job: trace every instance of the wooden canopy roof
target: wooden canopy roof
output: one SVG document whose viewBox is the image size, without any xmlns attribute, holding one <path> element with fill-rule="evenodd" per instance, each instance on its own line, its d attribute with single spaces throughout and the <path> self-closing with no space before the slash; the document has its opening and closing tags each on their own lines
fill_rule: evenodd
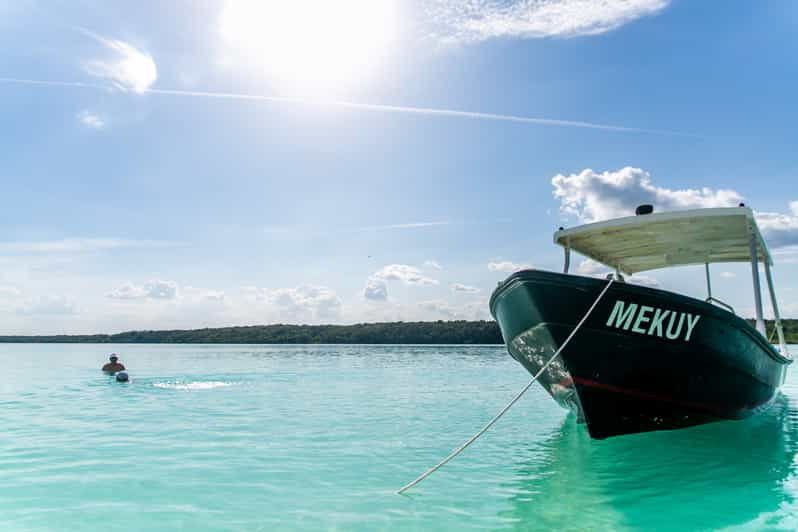
<svg viewBox="0 0 798 532">
<path fill-rule="evenodd" d="M 772 258 L 765 242 L 762 237 L 751 210 L 746 207 L 711 208 L 624 217 L 560 230 L 554 233 L 554 242 L 578 252 L 598 262 L 627 274 L 667 267 L 720 262 L 751 262 L 751 235 L 756 239 L 758 259 L 772 264 Z"/>
</svg>

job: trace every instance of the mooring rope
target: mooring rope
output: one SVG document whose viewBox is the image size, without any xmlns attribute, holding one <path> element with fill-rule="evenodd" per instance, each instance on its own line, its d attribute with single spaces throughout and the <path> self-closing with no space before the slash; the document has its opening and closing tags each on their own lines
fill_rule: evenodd
<svg viewBox="0 0 798 532">
<path fill-rule="evenodd" d="M 466 442 L 454 451 L 438 464 L 428 470 L 411 482 L 407 484 L 397 491 L 397 494 L 401 494 L 415 486 L 428 477 L 433 473 L 449 462 L 463 451 L 487 431 L 520 399 L 537 380 L 539 377 L 560 354 L 576 333 L 583 325 L 614 281 L 612 277 L 602 291 L 563 343 L 551 357 L 540 369 L 533 377 L 531 381 L 491 420 Z"/>
</svg>

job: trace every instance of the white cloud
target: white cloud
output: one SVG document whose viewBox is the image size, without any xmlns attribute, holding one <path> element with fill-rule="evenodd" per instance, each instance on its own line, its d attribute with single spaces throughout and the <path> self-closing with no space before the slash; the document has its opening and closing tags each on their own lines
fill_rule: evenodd
<svg viewBox="0 0 798 532">
<path fill-rule="evenodd" d="M 720 273 L 720 277 L 726 279 L 732 279 L 736 278 L 736 274 L 733 272 L 728 271 L 724 271 Z"/>
<path fill-rule="evenodd" d="M 363 297 L 368 300 L 382 302 L 387 301 L 387 284 L 382 279 L 369 278 L 363 292 Z"/>
<path fill-rule="evenodd" d="M 464 305 L 456 307 L 443 300 L 432 300 L 419 302 L 416 306 L 420 309 L 431 313 L 437 317 L 460 320 L 480 320 L 491 319 L 489 312 L 487 299 L 483 298 L 479 298 L 479 300 L 470 302 Z"/>
<path fill-rule="evenodd" d="M 519 264 L 509 261 L 493 261 L 489 262 L 487 266 L 489 270 L 494 272 L 513 273 L 517 271 L 527 269 L 531 269 L 533 266 L 526 264 Z"/>
<path fill-rule="evenodd" d="M 36 253 L 76 253 L 112 250 L 126 248 L 168 248 L 180 245 L 179 243 L 166 241 L 89 238 L 68 238 L 60 240 L 30 241 L 14 241 L 0 242 L 0 253 L 5 254 Z"/>
<path fill-rule="evenodd" d="M 581 261 L 577 269 L 577 273 L 584 275 L 603 279 L 609 274 L 614 271 L 592 259 L 586 259 Z M 624 277 L 625 281 L 629 283 L 652 287 L 658 287 L 659 283 L 657 279 L 651 276 L 638 274 Z"/>
<path fill-rule="evenodd" d="M 423 263 L 424 267 L 437 270 L 441 270 L 443 269 L 441 265 L 436 261 L 432 260 L 428 260 Z"/>
<path fill-rule="evenodd" d="M 491 320 L 494 318 L 490 315 L 489 308 L 489 303 L 487 298 L 483 299 L 483 300 L 471 302 L 466 304 L 463 309 L 465 319 L 474 320 Z"/>
<path fill-rule="evenodd" d="M 4 286 L 0 285 L 0 298 L 15 298 L 21 296 L 21 292 L 18 288 L 11 286 Z"/>
<path fill-rule="evenodd" d="M 566 176 L 561 174 L 552 178 L 553 194 L 560 202 L 560 210 L 563 215 L 572 215 L 583 222 L 591 222 L 632 215 L 637 205 L 652 204 L 656 212 L 703 208 L 737 206 L 744 199 L 743 195 L 732 189 L 713 189 L 706 187 L 698 189 L 672 189 L 656 186 L 652 181 L 648 172 L 638 168 L 626 167 L 617 171 L 598 173 L 588 168 L 579 173 Z M 798 246 L 798 201 L 791 201 L 789 205 L 789 213 L 754 212 L 757 222 L 771 249 L 794 245 Z"/>
<path fill-rule="evenodd" d="M 101 129 L 105 127 L 106 123 L 103 117 L 96 113 L 89 110 L 85 110 L 80 112 L 77 116 L 77 120 L 84 126 L 91 129 Z"/>
<path fill-rule="evenodd" d="M 150 89 L 157 79 L 157 68 L 154 60 L 150 54 L 120 40 L 106 38 L 84 30 L 84 33 L 103 45 L 107 51 L 106 57 L 85 62 L 84 67 L 87 73 L 95 77 L 109 81 L 120 90 L 135 92 L 141 94 Z"/>
<path fill-rule="evenodd" d="M 654 288 L 659 287 L 659 281 L 655 277 L 641 274 L 634 274 L 625 278 L 626 282 Z"/>
<path fill-rule="evenodd" d="M 391 264 L 385 266 L 370 276 L 367 280 L 363 293 L 364 298 L 371 301 L 378 301 L 383 302 L 388 300 L 387 285 L 387 281 L 399 281 L 407 285 L 431 286 L 440 284 L 437 280 L 426 276 L 417 268 L 409 265 L 399 264 Z"/>
<path fill-rule="evenodd" d="M 195 286 L 185 285 L 176 290 L 175 298 L 180 300 L 181 304 L 187 304 L 196 308 L 205 308 L 210 309 L 215 308 L 220 305 L 224 306 L 227 302 L 227 297 L 224 291 L 218 290 L 212 290 L 194 287 Z"/>
<path fill-rule="evenodd" d="M 422 274 L 418 268 L 412 266 L 401 264 L 391 264 L 384 267 L 372 275 L 372 278 L 379 279 L 385 281 L 400 281 L 409 285 L 438 285 L 439 282 Z"/>
<path fill-rule="evenodd" d="M 78 305 L 71 299 L 64 296 L 52 295 L 46 295 L 30 300 L 24 305 L 16 310 L 18 314 L 29 315 L 77 315 L 80 311 Z"/>
<path fill-rule="evenodd" d="M 787 246 L 777 249 L 773 251 L 774 259 L 778 264 L 798 264 L 798 245 L 791 246 Z"/>
<path fill-rule="evenodd" d="M 178 284 L 172 281 L 158 280 L 150 280 L 141 285 L 137 285 L 129 282 L 125 283 L 108 293 L 106 297 L 113 299 L 126 300 L 175 300 L 178 296 Z"/>
<path fill-rule="evenodd" d="M 769 245 L 774 248 L 789 246 L 798 246 L 798 201 L 791 201 L 789 205 L 790 214 L 786 214 L 767 212 L 757 212 L 756 215 L 757 222 L 763 233 Z"/>
<path fill-rule="evenodd" d="M 596 261 L 591 259 L 583 259 L 577 268 L 577 273 L 584 275 L 603 275 L 610 271 L 607 267 L 602 265 Z"/>
<path fill-rule="evenodd" d="M 499 37 L 519 38 L 572 37 L 605 33 L 642 17 L 656 14 L 668 6 L 671 0 L 473 0 L 466 2 L 455 0 L 429 0 L 425 5 L 425 16 L 433 22 L 432 37 L 445 43 L 458 43 L 477 42 Z"/>
<path fill-rule="evenodd" d="M 301 285 L 294 288 L 285 288 L 271 289 L 252 287 L 244 287 L 245 293 L 250 300 L 265 303 L 279 311 L 281 316 L 287 317 L 292 320 L 303 319 L 335 318 L 339 316 L 342 306 L 341 300 L 334 291 L 325 286 L 307 285 Z"/>
<path fill-rule="evenodd" d="M 780 309 L 783 318 L 798 317 L 798 303 L 788 303 L 781 308 Z M 750 313 L 753 314 L 753 309 Z"/>
<path fill-rule="evenodd" d="M 203 291 L 198 295 L 198 299 L 204 301 L 224 301 L 226 298 L 225 293 L 222 291 L 206 290 L 208 291 Z"/>
<path fill-rule="evenodd" d="M 454 283 L 450 285 L 451 292 L 456 292 L 473 294 L 481 292 L 479 288 L 459 283 Z"/>
<path fill-rule="evenodd" d="M 458 317 L 459 313 L 450 305 L 446 302 L 441 300 L 437 300 L 433 301 L 424 301 L 418 303 L 419 308 L 453 319 Z"/>
<path fill-rule="evenodd" d="M 643 204 L 653 204 L 656 211 L 669 211 L 696 208 L 736 206 L 743 198 L 738 192 L 728 189 L 714 190 L 710 188 L 674 190 L 656 186 L 652 183 L 649 173 L 638 168 L 626 167 L 617 171 L 598 173 L 588 168 L 577 174 L 555 176 L 552 180 L 554 197 L 561 201 L 560 209 L 563 214 L 576 216 L 582 222 L 590 222 L 633 215 L 636 206 Z"/>
</svg>

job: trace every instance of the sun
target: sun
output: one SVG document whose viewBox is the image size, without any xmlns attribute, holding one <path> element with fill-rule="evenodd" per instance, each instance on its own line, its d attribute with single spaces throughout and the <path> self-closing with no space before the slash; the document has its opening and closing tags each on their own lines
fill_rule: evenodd
<svg viewBox="0 0 798 532">
<path fill-rule="evenodd" d="M 372 81 L 389 56 L 395 52 L 400 26 L 400 0 L 228 0 L 224 5 L 221 16 L 220 30 L 228 50 L 228 54 L 249 70 L 261 73 L 290 89 L 306 92 L 340 91 Z"/>
</svg>

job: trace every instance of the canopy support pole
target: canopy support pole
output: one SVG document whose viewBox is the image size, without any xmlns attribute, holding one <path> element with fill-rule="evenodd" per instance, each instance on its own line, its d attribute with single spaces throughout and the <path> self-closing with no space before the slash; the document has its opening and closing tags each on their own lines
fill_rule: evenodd
<svg viewBox="0 0 798 532">
<path fill-rule="evenodd" d="M 765 264 L 765 268 L 766 278 L 771 299 L 771 303 L 774 315 L 774 319 L 782 355 L 789 358 L 786 342 L 784 336 L 782 324 L 777 302 L 771 268 L 769 263 L 766 259 Z"/>
<path fill-rule="evenodd" d="M 707 286 L 707 291 L 708 295 L 707 299 L 708 301 L 713 299 L 712 297 L 711 282 L 710 277 L 709 264 L 705 263 L 706 280 Z"/>
<path fill-rule="evenodd" d="M 750 249 L 752 273 L 754 293 L 756 317 L 756 329 L 767 339 L 767 335 L 763 315 L 761 291 L 758 264 L 757 240 L 756 233 L 752 231 L 750 239 Z"/>
<path fill-rule="evenodd" d="M 564 247 L 564 272 L 566 275 L 569 271 L 570 263 L 570 248 L 571 247 L 568 246 Z"/>
</svg>

